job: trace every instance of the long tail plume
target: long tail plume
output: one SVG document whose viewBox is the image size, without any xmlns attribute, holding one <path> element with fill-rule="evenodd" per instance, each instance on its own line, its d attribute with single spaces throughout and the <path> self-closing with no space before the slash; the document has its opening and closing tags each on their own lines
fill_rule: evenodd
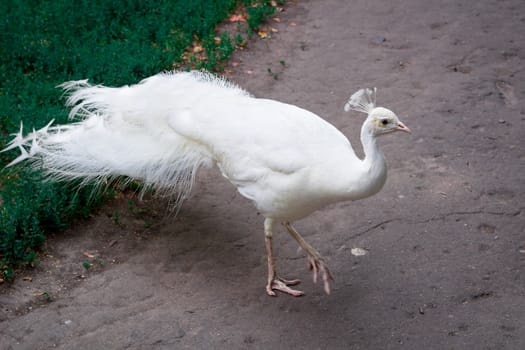
<svg viewBox="0 0 525 350">
<path fill-rule="evenodd" d="M 147 187 L 153 187 L 160 193 L 170 195 L 176 207 L 180 206 L 183 200 L 188 197 L 198 168 L 202 165 L 211 163 L 210 156 L 203 147 L 195 144 L 170 128 L 166 120 L 166 113 L 176 112 L 176 105 L 162 94 L 166 87 L 164 80 L 150 78 L 140 84 L 118 88 L 111 88 L 89 84 L 86 80 L 63 83 L 61 86 L 68 95 L 67 105 L 71 107 L 70 117 L 80 119 L 76 122 L 61 126 L 51 126 L 53 121 L 41 129 L 34 131 L 23 137 L 23 124 L 13 139 L 3 151 L 19 148 L 21 154 L 6 166 L 12 166 L 25 160 L 31 161 L 33 167 L 42 168 L 49 177 L 58 180 L 66 180 L 79 179 L 84 183 L 88 181 L 103 184 L 122 176 L 142 180 Z M 181 86 L 177 89 L 185 90 L 187 86 Z"/>
</svg>

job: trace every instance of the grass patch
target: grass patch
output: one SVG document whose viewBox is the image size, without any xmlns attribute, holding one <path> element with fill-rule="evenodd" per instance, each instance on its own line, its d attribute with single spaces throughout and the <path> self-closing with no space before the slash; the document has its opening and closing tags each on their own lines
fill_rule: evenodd
<svg viewBox="0 0 525 350">
<path fill-rule="evenodd" d="M 0 117 L 0 148 L 4 148 L 12 133 L 17 132 L 23 120 L 25 131 L 43 127 L 52 119 L 59 124 L 67 122 L 67 111 L 64 107 L 61 92 L 56 86 L 65 81 L 89 78 L 91 82 L 109 85 L 133 84 L 146 77 L 164 70 L 194 68 L 199 69 L 218 70 L 236 48 L 246 41 L 244 34 L 257 28 L 265 17 L 275 12 L 275 2 L 256 0 L 163 0 L 159 1 L 97 0 L 45 0 L 41 1 L 0 1 Z M 11 279 L 15 267 L 34 264 L 37 249 L 44 243 L 46 231 L 64 229 L 73 218 L 88 215 L 91 208 L 105 199 L 89 186 L 78 189 L 75 184 L 54 183 L 45 180 L 38 171 L 31 171 L 22 165 L 11 168 L 2 167 L 16 157 L 16 150 L 0 154 L 0 217 L 0 277 Z M 216 26 L 234 11 L 242 11 L 246 17 L 248 26 L 245 33 L 236 33 L 232 38 L 228 32 L 216 33 Z"/>
</svg>

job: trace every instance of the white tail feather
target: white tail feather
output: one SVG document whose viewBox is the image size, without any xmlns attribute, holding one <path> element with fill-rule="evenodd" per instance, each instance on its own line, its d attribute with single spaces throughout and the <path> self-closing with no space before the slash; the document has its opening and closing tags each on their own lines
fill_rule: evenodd
<svg viewBox="0 0 525 350">
<path fill-rule="evenodd" d="M 68 82 L 60 85 L 68 95 L 67 105 L 71 107 L 70 118 L 78 117 L 81 121 L 67 125 L 51 127 L 51 123 L 43 128 L 24 137 L 22 125 L 19 132 L 4 151 L 19 147 L 22 154 L 7 166 L 29 159 L 35 167 L 42 167 L 50 177 L 60 180 L 79 179 L 101 183 L 120 176 L 138 179 L 162 192 L 173 196 L 177 208 L 190 193 L 196 172 L 201 165 L 212 163 L 213 157 L 205 147 L 178 133 L 168 124 L 168 118 L 187 108 L 188 98 L 194 93 L 198 95 L 219 87 L 224 94 L 249 96 L 249 94 L 235 85 L 207 73 L 189 72 L 188 73 L 162 74 L 143 80 L 140 84 L 118 88 L 90 85 L 87 80 Z"/>
</svg>

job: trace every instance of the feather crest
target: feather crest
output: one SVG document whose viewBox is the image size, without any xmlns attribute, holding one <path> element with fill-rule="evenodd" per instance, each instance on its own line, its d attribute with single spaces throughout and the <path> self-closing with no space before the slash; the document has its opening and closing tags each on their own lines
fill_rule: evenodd
<svg viewBox="0 0 525 350">
<path fill-rule="evenodd" d="M 377 89 L 375 87 L 373 88 L 360 89 L 351 96 L 346 104 L 345 103 L 344 110 L 347 112 L 351 110 L 356 110 L 354 111 L 362 112 L 368 114 L 376 107 L 376 93 Z"/>
</svg>

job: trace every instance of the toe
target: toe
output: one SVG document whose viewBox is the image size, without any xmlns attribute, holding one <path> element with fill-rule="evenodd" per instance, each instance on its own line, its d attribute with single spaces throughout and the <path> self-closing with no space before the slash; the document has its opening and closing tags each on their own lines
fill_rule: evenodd
<svg viewBox="0 0 525 350">
<path fill-rule="evenodd" d="M 285 285 L 289 286 L 293 286 L 297 285 L 301 283 L 301 280 L 299 279 L 294 279 L 290 280 L 282 279 L 280 277 L 280 279 Z"/>
<path fill-rule="evenodd" d="M 275 278 L 267 288 L 267 293 L 271 296 L 276 296 L 275 290 L 297 297 L 304 295 L 304 292 L 297 290 L 294 289 L 289 287 L 291 285 L 295 285 L 301 282 L 297 279 L 291 280 L 283 280 L 279 278 Z"/>
<path fill-rule="evenodd" d="M 269 296 L 274 296 L 275 298 L 276 294 L 273 290 L 272 290 L 270 286 L 267 286 L 266 289 L 266 291 Z"/>
</svg>

